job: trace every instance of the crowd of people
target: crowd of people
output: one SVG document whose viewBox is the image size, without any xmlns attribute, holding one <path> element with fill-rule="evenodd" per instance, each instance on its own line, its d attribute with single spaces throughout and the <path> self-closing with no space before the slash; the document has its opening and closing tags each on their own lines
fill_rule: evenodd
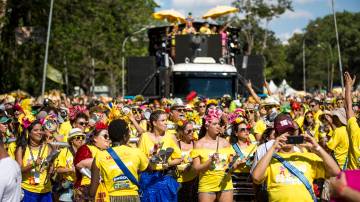
<svg viewBox="0 0 360 202">
<path fill-rule="evenodd" d="M 352 90 L 356 79 L 345 73 L 345 94 L 311 94 L 304 96 L 286 96 L 268 91 L 268 96 L 262 99 L 256 95 L 250 84 L 246 85 L 251 96 L 235 98 L 226 95 L 218 99 L 210 99 L 196 96 L 196 92 L 191 92 L 185 99 L 175 98 L 164 98 L 157 100 L 146 100 L 141 94 L 132 99 L 100 97 L 69 97 L 56 91 L 49 92 L 46 97 L 37 99 L 21 93 L 0 95 L 0 169 L 3 173 L 0 177 L 0 201 L 7 201 L 122 201 L 162 202 L 171 201 L 218 201 L 222 202 L 233 201 L 242 183 L 234 183 L 236 176 L 244 176 L 247 182 L 253 183 L 252 201 L 315 201 L 319 199 L 326 201 L 359 201 L 360 195 L 356 181 L 360 175 L 357 171 L 360 166 L 360 127 L 359 92 Z"/>
</svg>

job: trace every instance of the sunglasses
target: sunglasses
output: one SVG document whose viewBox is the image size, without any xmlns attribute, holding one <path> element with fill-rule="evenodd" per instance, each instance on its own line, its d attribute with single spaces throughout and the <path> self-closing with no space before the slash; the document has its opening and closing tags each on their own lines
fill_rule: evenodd
<svg viewBox="0 0 360 202">
<path fill-rule="evenodd" d="M 205 108 L 207 106 L 203 105 L 199 105 L 199 108 Z"/>
<path fill-rule="evenodd" d="M 248 131 L 248 128 L 239 128 L 239 132 L 244 132 Z"/>
<path fill-rule="evenodd" d="M 309 106 L 311 107 L 315 107 L 317 105 L 314 104 L 312 105 Z"/>
<path fill-rule="evenodd" d="M 175 111 L 181 112 L 185 112 L 185 109 L 178 109 Z"/>
<path fill-rule="evenodd" d="M 88 122 L 78 122 L 79 125 L 83 126 L 87 126 L 88 124 Z"/>
<path fill-rule="evenodd" d="M 193 132 L 194 130 L 190 129 L 192 130 L 183 131 L 187 134 L 189 134 Z"/>
<path fill-rule="evenodd" d="M 109 135 L 107 134 L 102 134 L 104 135 L 99 135 L 102 136 L 105 140 L 109 140 Z"/>
<path fill-rule="evenodd" d="M 74 139 L 77 140 L 84 140 L 86 138 L 83 136 L 75 136 Z"/>
<path fill-rule="evenodd" d="M 306 118 L 313 118 L 313 116 L 306 116 Z"/>
</svg>

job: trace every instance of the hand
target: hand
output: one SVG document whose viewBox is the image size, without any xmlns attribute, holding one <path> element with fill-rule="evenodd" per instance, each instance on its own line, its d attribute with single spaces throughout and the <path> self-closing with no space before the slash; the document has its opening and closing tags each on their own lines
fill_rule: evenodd
<svg viewBox="0 0 360 202">
<path fill-rule="evenodd" d="M 40 159 L 39 157 L 35 162 L 35 164 L 36 166 L 41 165 L 42 161 L 41 157 Z"/>
<path fill-rule="evenodd" d="M 319 148 L 321 148 L 320 146 L 315 139 L 316 138 L 314 138 L 307 134 L 302 134 L 303 137 L 304 135 L 304 143 L 299 145 L 303 147 L 304 147 L 309 150 L 315 153 L 317 152 Z"/>
<path fill-rule="evenodd" d="M 346 87 L 350 87 L 351 89 L 352 85 L 353 87 L 356 79 L 356 75 L 355 74 L 353 80 L 348 72 L 345 72 L 344 75 L 345 85 Z"/>
<path fill-rule="evenodd" d="M 273 149 L 274 147 L 275 151 L 279 151 L 285 144 L 286 146 L 287 137 L 290 135 L 287 133 L 285 133 L 281 135 L 276 138 L 274 143 L 272 147 Z"/>
<path fill-rule="evenodd" d="M 347 186 L 347 182 L 345 173 L 343 172 L 341 172 L 340 176 L 336 177 L 330 178 L 330 192 L 332 196 L 341 196 L 342 193 L 341 193 L 344 188 L 345 187 Z"/>
<path fill-rule="evenodd" d="M 246 84 L 246 85 L 250 90 L 252 87 L 252 85 L 251 80 L 248 80 Z"/>
<path fill-rule="evenodd" d="M 267 87 L 269 86 L 266 80 L 264 82 L 264 86 Z"/>
<path fill-rule="evenodd" d="M 219 160 L 219 154 L 218 153 L 214 153 L 211 157 L 211 159 L 210 157 L 211 162 L 215 162 Z"/>
</svg>

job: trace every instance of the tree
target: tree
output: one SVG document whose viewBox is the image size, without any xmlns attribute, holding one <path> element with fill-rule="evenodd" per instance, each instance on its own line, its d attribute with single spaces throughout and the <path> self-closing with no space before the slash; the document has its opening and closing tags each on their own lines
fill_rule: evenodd
<svg viewBox="0 0 360 202">
<path fill-rule="evenodd" d="M 302 84 L 298 78 L 302 78 L 302 44 L 304 39 L 305 41 L 307 86 L 313 90 L 323 88 L 321 89 L 332 87 L 332 82 L 335 85 L 340 85 L 340 76 L 338 62 L 337 46 L 332 14 L 324 17 L 316 19 L 308 24 L 303 34 L 296 34 L 290 39 L 287 54 L 287 61 L 292 64 L 292 72 L 290 72 L 290 84 L 298 89 L 302 89 Z M 360 36 L 360 13 L 351 13 L 345 11 L 341 13 L 337 13 L 337 19 L 343 66 L 345 71 L 349 71 L 356 74 L 360 74 L 360 57 L 358 53 L 360 50 L 360 41 L 357 36 Z"/>
<path fill-rule="evenodd" d="M 273 18 L 280 16 L 287 10 L 292 10 L 292 0 L 278 0 L 274 1 L 258 0 L 238 0 L 233 2 L 233 5 L 238 8 L 239 8 L 239 12 L 245 15 L 245 20 L 234 19 L 237 25 L 242 28 L 242 32 L 245 38 L 246 42 L 246 48 L 244 51 L 246 55 L 252 54 L 253 48 L 255 45 L 255 40 L 258 28 L 261 21 L 265 20 L 267 25 Z M 267 29 L 265 29 L 261 41 L 261 46 L 260 53 L 262 54 L 266 47 L 268 35 L 267 33 Z"/>
</svg>

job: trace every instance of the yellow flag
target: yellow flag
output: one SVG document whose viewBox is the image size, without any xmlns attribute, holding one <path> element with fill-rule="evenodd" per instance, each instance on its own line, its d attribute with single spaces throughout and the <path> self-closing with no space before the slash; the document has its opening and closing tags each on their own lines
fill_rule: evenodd
<svg viewBox="0 0 360 202">
<path fill-rule="evenodd" d="M 64 83 L 63 79 L 62 74 L 59 70 L 55 69 L 52 65 L 48 64 L 47 67 L 47 78 L 48 78 L 53 81 L 55 82 L 63 85 Z"/>
</svg>

